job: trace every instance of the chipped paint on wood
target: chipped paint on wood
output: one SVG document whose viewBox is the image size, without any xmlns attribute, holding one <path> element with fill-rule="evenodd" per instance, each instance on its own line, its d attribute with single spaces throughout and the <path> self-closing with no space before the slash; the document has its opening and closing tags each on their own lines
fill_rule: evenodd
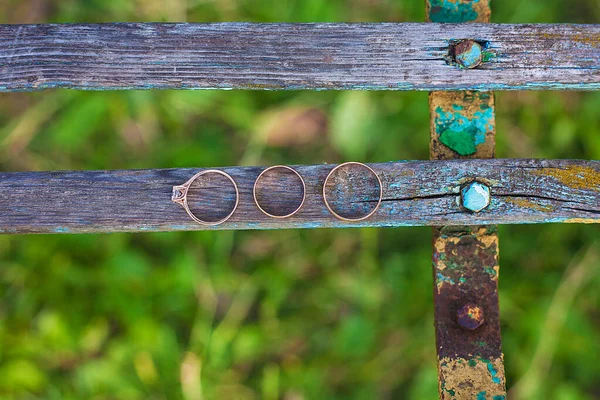
<svg viewBox="0 0 600 400">
<path fill-rule="evenodd" d="M 430 153 L 432 159 L 471 158 L 490 158 L 494 157 L 495 141 L 495 118 L 493 93 L 487 92 L 459 91 L 460 92 L 432 92 L 429 97 L 430 105 L 430 127 L 431 131 L 430 140 Z"/>
<path fill-rule="evenodd" d="M 490 0 L 426 0 L 426 15 L 429 22 L 459 23 L 470 22 L 489 22 L 490 14 Z"/>
</svg>

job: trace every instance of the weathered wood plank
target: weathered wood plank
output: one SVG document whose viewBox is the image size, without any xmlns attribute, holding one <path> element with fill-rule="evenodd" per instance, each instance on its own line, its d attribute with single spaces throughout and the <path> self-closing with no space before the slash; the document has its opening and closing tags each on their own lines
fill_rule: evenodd
<svg viewBox="0 0 600 400">
<path fill-rule="evenodd" d="M 550 25 L 395 23 L 360 24 L 269 24 L 233 23 L 188 24 L 118 23 L 94 25 L 0 25 L 0 91 L 28 91 L 59 87 L 90 90 L 131 89 L 349 89 L 372 90 L 495 90 L 600 89 L 600 25 Z M 461 69 L 446 62 L 451 42 L 467 38 L 476 40 L 483 45 L 483 64 L 472 70 Z"/>
<path fill-rule="evenodd" d="M 322 199 L 322 187 L 325 177 L 335 165 L 295 166 L 306 182 L 306 199 L 301 211 L 287 219 L 275 219 L 262 214 L 254 203 L 252 192 L 253 183 L 263 168 L 257 167 L 222 168 L 236 180 L 240 194 L 239 206 L 229 221 L 215 227 L 201 226 L 192 221 L 181 206 L 171 201 L 172 187 L 183 183 L 200 169 L 174 169 L 152 170 L 0 173 L 0 232 L 9 233 L 152 231 L 215 229 L 261 229 L 371 226 L 462 225 L 574 222 L 600 223 L 600 161 L 512 159 L 484 160 L 416 161 L 370 164 L 383 182 L 383 201 L 376 213 L 365 221 L 349 223 L 338 220 L 329 213 Z M 489 183 L 493 197 L 489 207 L 476 214 L 462 208 L 458 201 L 461 185 L 474 179 Z M 338 206 L 350 210 L 360 206 L 371 207 L 377 199 L 371 186 L 365 188 L 366 179 L 353 179 L 355 201 Z M 278 195 L 262 199 L 266 208 L 273 209 L 281 206 Z M 209 213 L 222 214 L 230 203 L 212 202 Z M 295 189 L 273 187 L 273 193 L 283 193 Z M 343 191 L 347 182 L 342 181 L 336 189 Z"/>
</svg>

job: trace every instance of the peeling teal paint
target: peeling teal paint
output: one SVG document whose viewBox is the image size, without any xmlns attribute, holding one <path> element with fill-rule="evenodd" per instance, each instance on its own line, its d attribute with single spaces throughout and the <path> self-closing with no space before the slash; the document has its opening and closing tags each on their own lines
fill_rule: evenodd
<svg viewBox="0 0 600 400">
<path fill-rule="evenodd" d="M 453 285 L 455 284 L 455 281 L 451 278 L 444 275 L 438 272 L 437 275 L 438 282 L 447 282 Z"/>
<path fill-rule="evenodd" d="M 458 111 L 455 112 L 449 111 L 445 113 L 441 107 L 436 107 L 435 129 L 440 141 L 454 151 L 463 156 L 475 154 L 477 150 L 478 145 L 485 143 L 486 133 L 493 130 L 494 112 L 493 108 L 489 107 L 473 113 L 473 118 L 469 118 Z"/>
<path fill-rule="evenodd" d="M 487 392 L 485 391 L 483 391 L 477 394 L 477 400 L 486 400 L 487 398 L 486 396 Z"/>
<path fill-rule="evenodd" d="M 492 59 L 496 57 L 496 53 L 495 52 L 484 49 L 482 52 L 482 56 L 481 58 L 482 62 L 488 62 L 492 60 Z"/>
<path fill-rule="evenodd" d="M 479 2 L 479 0 L 475 0 L 464 3 L 460 1 L 440 0 L 428 0 L 430 5 L 429 12 L 429 18 L 431 22 L 462 23 L 475 21 L 478 17 L 478 13 L 473 9 L 473 4 Z"/>
<path fill-rule="evenodd" d="M 493 400 L 506 400 L 506 397 L 503 395 L 497 395 L 493 397 Z"/>
<path fill-rule="evenodd" d="M 501 379 L 497 376 L 497 372 L 495 368 L 491 362 L 488 362 L 487 365 L 488 370 L 490 373 L 492 377 L 492 381 L 497 384 L 499 384 L 501 383 Z"/>
</svg>

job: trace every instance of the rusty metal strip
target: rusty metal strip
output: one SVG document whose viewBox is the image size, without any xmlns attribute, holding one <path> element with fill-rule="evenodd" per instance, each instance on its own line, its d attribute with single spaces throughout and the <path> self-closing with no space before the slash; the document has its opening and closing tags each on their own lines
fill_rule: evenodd
<svg viewBox="0 0 600 400">
<path fill-rule="evenodd" d="M 438 358 L 439 392 L 441 399 L 502 400 L 506 395 L 499 318 L 498 289 L 498 238 L 495 226 L 453 227 L 434 228 L 434 252 L 433 257 L 436 341 Z"/>
<path fill-rule="evenodd" d="M 446 226 L 433 229 L 433 263 L 436 341 L 438 360 L 439 399 L 502 400 L 506 398 L 505 380 L 499 318 L 498 283 L 499 266 L 498 259 L 498 234 L 495 226 Z M 430 131 L 430 158 L 436 160 L 463 158 L 493 158 L 495 149 L 495 117 L 493 92 L 460 91 L 456 92 L 432 92 L 429 99 L 431 116 Z M 434 22 L 489 22 L 490 14 L 489 0 L 426 0 L 427 20 Z M 470 38 L 458 38 L 454 56 L 457 68 L 476 68 L 484 59 L 483 48 Z"/>
</svg>

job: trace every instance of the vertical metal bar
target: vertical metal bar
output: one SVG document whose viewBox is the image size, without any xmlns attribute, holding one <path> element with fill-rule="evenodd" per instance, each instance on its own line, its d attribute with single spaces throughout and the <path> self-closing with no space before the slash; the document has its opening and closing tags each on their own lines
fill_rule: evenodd
<svg viewBox="0 0 600 400">
<path fill-rule="evenodd" d="M 503 400 L 506 395 L 502 349 L 501 344 L 497 282 L 499 269 L 498 262 L 498 237 L 494 226 L 448 227 L 434 228 L 434 245 L 433 258 L 436 338 L 438 361 L 439 399 Z"/>
<path fill-rule="evenodd" d="M 498 284 L 498 239 L 496 226 L 446 226 L 433 229 L 433 263 L 436 341 L 438 361 L 439 399 L 502 400 L 506 398 L 505 379 L 499 319 Z M 431 92 L 430 97 L 430 159 L 471 158 L 493 158 L 495 147 L 495 117 L 493 92 L 460 91 L 456 92 Z M 434 22 L 489 22 L 490 14 L 489 0 L 426 0 L 427 20 Z M 477 42 L 477 38 L 449 38 L 449 58 L 456 68 L 475 68 L 482 58 L 473 62 L 471 45 L 477 50 L 483 50 L 485 46 Z M 465 54 L 465 59 L 459 59 L 459 52 Z"/>
</svg>

